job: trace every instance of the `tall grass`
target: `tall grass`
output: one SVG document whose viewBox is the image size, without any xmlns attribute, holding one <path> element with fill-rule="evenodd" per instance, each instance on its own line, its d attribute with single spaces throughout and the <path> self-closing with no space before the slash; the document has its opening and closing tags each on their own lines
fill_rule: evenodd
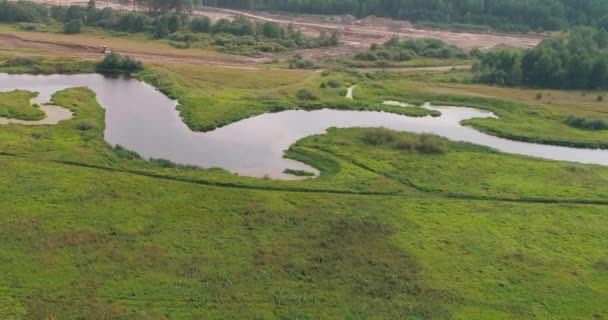
<svg viewBox="0 0 608 320">
<path fill-rule="evenodd" d="M 608 130 L 608 121 L 600 119 L 589 119 L 581 117 L 571 116 L 564 121 L 567 125 L 576 128 L 586 130 L 596 131 L 603 130 Z"/>
<path fill-rule="evenodd" d="M 425 154 L 444 154 L 448 149 L 445 139 L 435 135 L 429 134 L 424 134 L 412 136 L 400 136 L 397 132 L 384 128 L 375 128 L 367 131 L 363 136 L 363 141 L 368 144 L 377 146 L 380 145 L 390 144 L 395 149 L 406 151 L 416 151 Z"/>
</svg>

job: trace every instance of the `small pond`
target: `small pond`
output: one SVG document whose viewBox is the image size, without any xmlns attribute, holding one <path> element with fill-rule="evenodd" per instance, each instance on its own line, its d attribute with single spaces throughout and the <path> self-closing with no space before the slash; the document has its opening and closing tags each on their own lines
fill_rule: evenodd
<svg viewBox="0 0 608 320">
<path fill-rule="evenodd" d="M 176 109 L 177 102 L 168 98 L 153 87 L 140 81 L 126 78 L 109 78 L 96 74 L 74 75 L 14 75 L 0 74 L 0 92 L 18 89 L 40 92 L 37 102 L 48 101 L 53 93 L 71 87 L 88 87 L 96 93 L 98 101 L 106 110 L 105 140 L 112 145 L 119 145 L 137 152 L 147 158 L 163 158 L 182 164 L 194 165 L 206 168 L 219 167 L 245 176 L 262 177 L 266 176 L 277 179 L 298 179 L 282 172 L 287 168 L 317 172 L 314 168 L 299 162 L 283 158 L 284 150 L 297 141 L 307 136 L 324 133 L 329 127 L 382 127 L 416 133 L 433 133 L 457 141 L 465 141 L 494 148 L 504 152 L 548 159 L 608 165 L 608 150 L 581 149 L 520 142 L 494 137 L 460 125 L 461 120 L 494 116 L 491 112 L 470 108 L 425 105 L 424 107 L 440 111 L 442 115 L 438 117 L 413 118 L 389 113 L 329 110 L 307 111 L 289 111 L 265 114 L 240 121 L 207 133 L 193 132 L 182 121 Z M 385 102 L 392 105 L 400 102 Z"/>
</svg>

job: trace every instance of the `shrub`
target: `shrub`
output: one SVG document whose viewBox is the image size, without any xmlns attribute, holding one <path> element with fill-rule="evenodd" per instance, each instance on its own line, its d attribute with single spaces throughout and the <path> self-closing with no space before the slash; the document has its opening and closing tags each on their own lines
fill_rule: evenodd
<svg viewBox="0 0 608 320">
<path fill-rule="evenodd" d="M 181 42 L 193 42 L 200 41 L 200 36 L 192 33 L 187 33 L 177 32 L 169 35 L 168 38 L 169 40 Z"/>
<path fill-rule="evenodd" d="M 139 61 L 132 59 L 128 56 L 124 57 L 116 53 L 111 53 L 106 55 L 102 61 L 96 65 L 96 71 L 102 73 L 121 74 L 119 73 L 129 74 L 141 71 L 143 70 L 143 64 Z"/>
<path fill-rule="evenodd" d="M 81 120 L 76 123 L 76 129 L 80 131 L 88 131 L 95 128 L 96 126 L 95 122 L 89 119 L 83 119 L 85 120 Z"/>
<path fill-rule="evenodd" d="M 397 54 L 396 59 L 399 61 L 403 61 L 401 62 L 413 60 L 416 54 L 409 50 L 402 50 Z"/>
<path fill-rule="evenodd" d="M 394 131 L 384 128 L 368 129 L 363 137 L 363 141 L 368 144 L 376 146 L 387 144 L 393 144 L 395 149 L 405 151 L 411 151 L 415 150 L 420 153 L 427 154 L 441 154 L 447 152 L 447 145 L 444 139 L 438 136 L 430 134 L 425 134 L 414 136 L 407 136 L 403 137 Z"/>
<path fill-rule="evenodd" d="M 225 45 L 230 42 L 226 39 L 222 37 L 218 37 L 214 40 L 213 44 L 219 46 L 225 46 Z"/>
<path fill-rule="evenodd" d="M 28 1 L 0 1 L 0 21 L 5 22 L 40 22 L 48 18 L 48 12 L 46 6 Z"/>
<path fill-rule="evenodd" d="M 410 151 L 415 149 L 417 144 L 417 143 L 416 139 L 400 138 L 395 144 L 395 148 L 399 150 L 406 151 Z"/>
<path fill-rule="evenodd" d="M 571 116 L 564 121 L 567 125 L 576 128 L 586 130 L 596 131 L 603 130 L 608 130 L 608 121 L 600 119 L 589 119 L 581 117 Z"/>
<path fill-rule="evenodd" d="M 22 24 L 17 27 L 21 30 L 26 31 L 35 31 L 37 29 L 37 25 L 36 24 L 26 23 L 27 24 Z"/>
<path fill-rule="evenodd" d="M 385 50 L 380 50 L 376 52 L 376 55 L 381 59 L 387 60 L 391 60 L 393 56 L 392 55 L 389 51 Z"/>
<path fill-rule="evenodd" d="M 288 174 L 300 177 L 313 177 L 317 174 L 303 170 L 287 169 L 285 169 L 283 173 Z"/>
<path fill-rule="evenodd" d="M 299 55 L 295 55 L 292 59 L 289 64 L 290 68 L 295 69 L 312 69 L 316 67 L 314 62 L 310 60 L 304 59 Z"/>
<path fill-rule="evenodd" d="M 141 157 L 137 152 L 126 149 L 120 145 L 116 145 L 113 149 L 114 152 L 119 158 L 126 159 L 130 160 L 141 159 Z"/>
<path fill-rule="evenodd" d="M 190 165 L 186 165 L 178 164 L 169 160 L 165 159 L 156 158 L 152 158 L 148 160 L 151 163 L 162 168 L 172 168 L 193 169 L 197 169 L 198 167 Z"/>
<path fill-rule="evenodd" d="M 27 57 L 13 57 L 15 58 L 10 58 L 2 63 L 3 66 L 8 67 L 25 66 L 32 65 L 36 63 L 36 59 Z"/>
<path fill-rule="evenodd" d="M 164 168 L 174 168 L 179 166 L 175 163 L 169 160 L 165 159 L 161 159 L 151 158 L 149 161 L 155 165 Z"/>
<path fill-rule="evenodd" d="M 367 51 L 363 51 L 365 52 L 357 52 L 359 53 L 355 54 L 355 58 L 356 60 L 369 61 L 374 61 L 378 60 L 378 56 L 373 52 Z"/>
<path fill-rule="evenodd" d="M 318 100 L 319 98 L 316 94 L 308 90 L 304 89 L 300 90 L 296 93 L 296 96 L 299 100 L 310 101 Z"/>
<path fill-rule="evenodd" d="M 148 22 L 149 18 L 145 15 L 138 13 L 133 12 L 129 12 L 121 15 L 117 22 L 116 27 L 121 31 L 126 31 L 134 33 L 137 32 L 141 32 L 145 31 L 146 25 L 150 23 Z M 98 22 L 98 25 L 104 25 L 108 23 L 108 20 L 101 20 L 104 22 Z"/>
<path fill-rule="evenodd" d="M 598 270 L 603 272 L 608 271 L 608 259 L 601 259 L 596 261 L 595 261 L 594 265 L 593 263 L 594 268 Z"/>
<path fill-rule="evenodd" d="M 81 33 L 82 25 L 82 24 L 81 20 L 75 19 L 69 21 L 64 23 L 64 27 L 63 32 L 66 34 L 77 34 Z"/>
<path fill-rule="evenodd" d="M 368 144 L 373 145 L 380 145 L 396 141 L 398 139 L 398 135 L 394 131 L 384 128 L 377 128 L 366 131 L 363 137 L 363 141 Z"/>
<path fill-rule="evenodd" d="M 343 83 L 341 81 L 337 80 L 331 80 L 327 82 L 327 84 L 328 86 L 334 88 L 338 88 L 343 86 Z"/>
<path fill-rule="evenodd" d="M 196 32 L 207 33 L 211 32 L 211 22 L 209 18 L 207 17 L 200 17 L 192 19 L 189 26 L 191 31 Z"/>
<path fill-rule="evenodd" d="M 444 139 L 443 139 L 438 136 L 430 134 L 424 134 L 419 137 L 419 142 L 416 146 L 416 150 L 421 153 L 428 154 L 441 154 L 447 152 L 447 145 Z"/>
<path fill-rule="evenodd" d="M 192 42 L 189 41 L 184 43 L 178 42 L 170 42 L 170 45 L 175 48 L 180 49 L 187 49 L 192 48 Z"/>
<path fill-rule="evenodd" d="M 278 23 L 274 22 L 264 22 L 262 25 L 262 33 L 265 37 L 270 38 L 281 38 L 284 33 L 284 31 Z"/>
</svg>

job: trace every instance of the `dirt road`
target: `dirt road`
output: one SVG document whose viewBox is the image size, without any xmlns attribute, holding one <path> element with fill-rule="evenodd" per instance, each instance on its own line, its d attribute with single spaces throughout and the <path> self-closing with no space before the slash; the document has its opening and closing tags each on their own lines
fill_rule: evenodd
<svg viewBox="0 0 608 320">
<path fill-rule="evenodd" d="M 264 68 L 264 59 L 249 58 L 225 56 L 185 56 L 167 55 L 148 53 L 129 51 L 120 51 L 118 52 L 140 60 L 156 62 L 175 62 L 206 65 L 222 66 L 228 68 L 246 69 L 250 70 Z M 56 54 L 90 58 L 102 58 L 101 47 L 50 42 L 45 41 L 25 40 L 13 35 L 0 34 L 0 47 L 39 49 L 51 52 Z M 369 72 L 388 70 L 396 72 L 435 71 L 465 70 L 470 68 L 470 66 L 463 65 L 461 66 L 421 67 L 401 68 L 362 68 L 357 70 Z"/>
<path fill-rule="evenodd" d="M 116 50 L 117 53 L 123 54 L 139 60 L 161 62 L 179 62 L 195 64 L 214 65 L 245 69 L 253 69 L 258 68 L 265 63 L 269 59 L 259 58 L 253 58 L 227 55 L 215 56 L 207 56 L 199 55 L 195 56 L 163 54 L 126 50 Z M 56 53 L 74 56 L 92 58 L 103 58 L 102 47 L 98 47 L 72 44 L 23 39 L 13 35 L 0 34 L 0 46 L 19 48 L 40 49 Z"/>
<path fill-rule="evenodd" d="M 417 38 L 430 37 L 440 39 L 446 42 L 466 49 L 479 48 L 489 48 L 500 45 L 524 48 L 534 47 L 545 37 L 541 35 L 536 35 L 497 33 L 484 33 L 460 32 L 419 28 L 406 21 L 401 21 L 389 19 L 371 17 L 358 20 L 348 16 L 321 16 L 307 15 L 273 14 L 226 9 L 204 7 L 194 10 L 193 15 L 205 15 L 216 21 L 223 18 L 231 19 L 238 15 L 242 15 L 255 20 L 266 21 L 271 21 L 283 24 L 292 24 L 300 28 L 304 33 L 317 35 L 322 31 L 339 30 L 342 34 L 343 45 L 338 48 L 325 49 L 318 54 L 334 55 L 369 47 L 373 43 L 381 43 L 387 40 L 393 35 L 397 35 L 402 38 Z M 85 0 L 33 0 L 40 3 L 68 5 L 72 4 L 87 5 Z M 111 7 L 116 9 L 131 10 L 131 7 L 120 5 L 117 1 L 107 0 L 97 0 L 97 7 Z M 310 55 L 317 55 L 314 51 Z"/>
<path fill-rule="evenodd" d="M 373 43 L 382 43 L 395 34 L 403 38 L 410 38 L 433 37 L 464 48 L 487 48 L 499 45 L 504 45 L 516 47 L 532 47 L 538 44 L 544 37 L 537 35 L 507 34 L 489 34 L 443 31 L 415 28 L 409 22 L 378 18 L 369 18 L 361 20 L 346 19 L 340 16 L 280 15 L 257 12 L 251 12 L 204 7 L 194 11 L 193 15 L 205 15 L 216 21 L 223 18 L 230 19 L 238 15 L 243 15 L 252 19 L 262 21 L 271 21 L 283 24 L 293 24 L 307 34 L 316 35 L 323 31 L 339 30 L 342 34 L 342 43 L 339 47 L 298 50 L 304 57 L 314 59 L 341 55 L 365 49 Z M 171 53 L 153 52 L 131 48 L 111 48 L 119 53 L 126 54 L 138 59 L 165 62 L 183 62 L 197 64 L 219 65 L 238 68 L 260 68 L 272 58 L 255 58 L 226 55 L 212 55 L 198 54 L 190 56 L 186 54 L 175 55 Z M 57 52 L 64 52 L 71 55 L 88 56 L 101 56 L 101 47 L 41 41 L 47 39 L 23 39 L 10 35 L 0 35 L 0 46 L 6 46 L 44 49 Z M 62 5 L 86 5 L 86 1 L 78 0 L 32 0 L 39 3 Z M 109 7 L 122 10 L 131 10 L 132 8 L 121 5 L 114 1 L 98 0 L 97 7 Z M 404 68 L 403 70 L 415 70 L 419 68 Z"/>
<path fill-rule="evenodd" d="M 223 12 L 229 15 L 242 15 L 252 19 L 275 22 L 283 24 L 292 24 L 301 28 L 317 30 L 341 30 L 347 41 L 351 39 L 354 45 L 358 41 L 367 42 L 371 40 L 388 39 L 393 35 L 397 35 L 403 38 L 415 38 L 430 37 L 440 39 L 448 43 L 465 48 L 488 48 L 500 45 L 528 48 L 536 46 L 544 37 L 540 35 L 508 34 L 504 33 L 476 33 L 426 29 L 414 27 L 410 22 L 379 18 L 346 21 L 344 17 L 337 16 L 287 15 L 273 15 L 265 13 L 251 12 L 207 7 L 196 11 L 197 14 L 204 14 L 208 12 Z"/>
</svg>

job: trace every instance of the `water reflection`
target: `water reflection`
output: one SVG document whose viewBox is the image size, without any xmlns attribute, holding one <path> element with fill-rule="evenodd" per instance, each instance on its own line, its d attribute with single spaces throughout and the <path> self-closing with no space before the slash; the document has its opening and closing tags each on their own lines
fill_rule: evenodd
<svg viewBox="0 0 608 320">
<path fill-rule="evenodd" d="M 128 78 L 107 78 L 97 74 L 77 75 L 12 75 L 0 74 L 0 92 L 20 89 L 40 92 L 39 101 L 49 101 L 52 93 L 71 87 L 88 87 L 96 93 L 98 101 L 106 110 L 105 140 L 112 145 L 119 144 L 146 157 L 167 159 L 177 163 L 208 167 L 220 167 L 242 175 L 258 177 L 268 176 L 277 179 L 294 179 L 295 177 L 282 173 L 287 168 L 317 172 L 314 168 L 299 162 L 283 158 L 283 151 L 299 139 L 315 134 L 321 134 L 331 127 L 345 128 L 350 127 L 384 127 L 397 130 L 418 133 L 432 133 L 458 141 L 466 141 L 495 148 L 505 152 L 549 159 L 608 165 L 608 151 L 560 147 L 520 142 L 494 137 L 460 125 L 461 120 L 473 118 L 494 117 L 492 113 L 478 109 L 425 105 L 426 108 L 440 111 L 442 115 L 437 117 L 412 118 L 389 113 L 329 110 L 305 111 L 296 110 L 262 115 L 241 121 L 207 133 L 193 132 L 184 124 L 175 108 L 177 104 L 148 84 Z"/>
</svg>

